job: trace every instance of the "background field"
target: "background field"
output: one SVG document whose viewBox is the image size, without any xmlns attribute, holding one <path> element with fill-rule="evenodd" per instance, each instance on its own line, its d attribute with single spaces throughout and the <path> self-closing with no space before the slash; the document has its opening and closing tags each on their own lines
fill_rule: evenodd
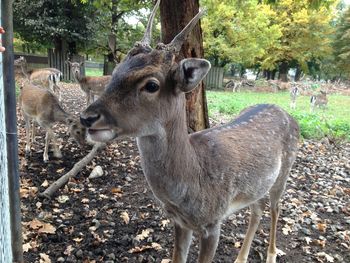
<svg viewBox="0 0 350 263">
<path fill-rule="evenodd" d="M 209 117 L 217 121 L 227 121 L 231 119 L 243 109 L 249 106 L 260 103 L 267 103 L 279 105 L 296 118 L 301 128 L 301 133 L 304 138 L 321 138 L 325 136 L 332 138 L 350 140 L 350 97 L 339 95 L 329 95 L 328 109 L 323 110 L 317 108 L 313 114 L 310 110 L 309 96 L 299 96 L 297 100 L 297 106 L 295 110 L 290 109 L 290 98 L 288 92 L 272 93 L 252 93 L 244 92 L 236 93 L 216 91 L 207 91 L 207 97 Z"/>
</svg>

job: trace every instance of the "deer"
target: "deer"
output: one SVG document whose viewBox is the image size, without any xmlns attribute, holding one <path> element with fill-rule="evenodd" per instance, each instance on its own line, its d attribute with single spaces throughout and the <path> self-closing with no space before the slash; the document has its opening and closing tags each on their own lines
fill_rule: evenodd
<svg viewBox="0 0 350 263">
<path fill-rule="evenodd" d="M 94 101 L 94 96 L 99 96 L 104 90 L 106 86 L 110 81 L 111 79 L 111 75 L 101 76 L 94 76 L 96 77 L 88 76 L 82 76 L 80 70 L 81 66 L 85 63 L 83 62 L 72 62 L 68 60 L 67 61 L 67 62 L 70 66 L 72 74 L 74 78 L 80 85 L 81 89 L 85 92 L 87 100 L 87 105 L 91 104 L 92 101 Z"/>
<path fill-rule="evenodd" d="M 316 107 L 326 109 L 328 103 L 327 92 L 321 89 L 320 94 L 314 95 L 311 96 L 310 101 L 310 111 L 313 112 L 315 108 Z"/>
<path fill-rule="evenodd" d="M 34 121 L 46 130 L 45 143 L 43 157 L 44 162 L 49 162 L 49 153 L 48 155 L 50 141 L 53 140 L 53 155 L 57 158 L 61 158 L 62 154 L 58 145 L 53 129 L 53 125 L 58 122 L 66 124 L 68 127 L 68 133 L 79 145 L 83 145 L 85 141 L 86 130 L 85 127 L 80 124 L 79 119 L 75 118 L 72 114 L 66 112 L 61 106 L 57 98 L 49 91 L 47 89 L 41 88 L 28 82 L 24 82 L 21 87 L 19 98 L 19 106 L 25 121 L 26 139 L 26 144 L 25 148 L 26 156 L 29 156 L 31 151 L 31 143 L 34 142 L 35 136 L 35 130 Z"/>
<path fill-rule="evenodd" d="M 111 81 L 98 99 L 87 107 L 80 115 L 81 122 L 87 129 L 87 136 L 94 141 L 107 142 L 135 136 L 140 155 L 141 165 L 147 182 L 155 197 L 174 224 L 174 247 L 172 257 L 172 263 L 185 263 L 194 232 L 199 236 L 198 263 L 208 263 L 213 261 L 219 240 L 221 224 L 231 214 L 248 206 L 251 211 L 250 221 L 244 242 L 235 263 L 246 263 L 252 242 L 265 206 L 265 200 L 269 194 L 271 221 L 270 238 L 267 255 L 267 263 L 275 263 L 277 255 L 276 240 L 277 222 L 279 214 L 279 201 L 286 186 L 287 179 L 297 153 L 299 136 L 299 127 L 295 120 L 285 111 L 276 105 L 264 104 L 252 106 L 242 111 L 235 120 L 223 125 L 188 134 L 186 121 L 185 94 L 193 90 L 203 79 L 211 67 L 210 61 L 200 58 L 185 58 L 179 61 L 176 60 L 184 42 L 205 11 L 200 11 L 169 44 L 159 43 L 153 49 L 150 44 L 153 19 L 160 1 L 158 0 L 151 14 L 142 40 L 134 45 L 123 60 L 114 70 Z"/>
<path fill-rule="evenodd" d="M 296 86 L 294 86 L 290 91 L 290 100 L 291 98 L 290 107 L 291 109 L 295 109 L 296 107 L 296 103 L 297 97 L 299 94 L 299 88 Z"/>
<path fill-rule="evenodd" d="M 26 59 L 22 56 L 14 61 L 15 71 L 16 76 L 17 80 L 21 77 L 28 80 L 35 85 L 43 86 L 58 96 L 60 102 L 61 100 L 61 91 L 58 85 L 63 76 L 62 72 L 55 68 L 47 68 L 35 69 L 29 70 Z"/>
<path fill-rule="evenodd" d="M 242 82 L 243 82 L 242 80 L 240 81 L 229 80 L 225 85 L 224 90 L 227 91 L 238 92 L 240 87 L 242 86 Z"/>
</svg>

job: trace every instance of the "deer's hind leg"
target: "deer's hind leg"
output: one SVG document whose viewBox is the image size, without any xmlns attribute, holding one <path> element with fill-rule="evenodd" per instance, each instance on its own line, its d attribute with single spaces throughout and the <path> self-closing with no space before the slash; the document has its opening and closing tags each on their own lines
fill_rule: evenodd
<svg viewBox="0 0 350 263">
<path fill-rule="evenodd" d="M 213 259 L 217 248 L 219 239 L 221 226 L 220 227 L 220 222 L 217 222 L 217 223 L 206 227 L 206 233 L 201 233 L 200 240 L 199 254 L 198 263 L 208 263 L 212 262 Z"/>
<path fill-rule="evenodd" d="M 254 203 L 249 206 L 251 211 L 248 228 L 245 237 L 243 244 L 240 250 L 237 258 L 234 263 L 246 263 L 248 258 L 250 247 L 261 219 L 265 206 L 265 198 L 263 198 Z"/>
</svg>

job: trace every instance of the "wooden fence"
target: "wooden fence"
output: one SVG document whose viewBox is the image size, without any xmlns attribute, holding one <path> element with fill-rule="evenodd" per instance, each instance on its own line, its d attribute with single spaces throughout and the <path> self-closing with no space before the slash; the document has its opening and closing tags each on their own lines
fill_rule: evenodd
<svg viewBox="0 0 350 263">
<path fill-rule="evenodd" d="M 223 87 L 224 69 L 225 68 L 217 67 L 212 67 L 207 75 L 204 80 L 204 82 L 206 86 L 206 88 L 211 89 L 222 89 Z"/>
<path fill-rule="evenodd" d="M 66 62 L 68 57 L 62 53 L 55 52 L 53 49 L 48 49 L 48 56 L 30 54 L 22 53 L 14 53 L 15 60 L 21 56 L 25 57 L 29 69 L 43 68 L 47 67 L 51 67 L 56 68 L 62 71 L 63 75 L 63 79 L 67 81 L 75 81 L 71 73 L 69 65 Z M 79 55 L 75 55 L 72 59 L 72 61 L 78 61 L 80 62 L 84 61 L 84 57 Z M 83 66 L 81 69 L 81 74 L 85 77 L 85 69 Z"/>
</svg>

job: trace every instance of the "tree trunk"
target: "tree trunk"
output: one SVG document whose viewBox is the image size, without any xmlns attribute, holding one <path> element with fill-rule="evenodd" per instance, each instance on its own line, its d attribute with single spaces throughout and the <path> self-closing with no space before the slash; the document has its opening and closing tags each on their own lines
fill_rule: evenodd
<svg viewBox="0 0 350 263">
<path fill-rule="evenodd" d="M 288 82 L 288 75 L 289 65 L 287 61 L 283 61 L 279 66 L 279 79 L 284 82 Z"/>
<path fill-rule="evenodd" d="M 66 80 L 73 80 L 73 77 L 71 76 L 69 67 L 66 62 L 68 58 L 68 46 L 67 41 L 64 40 L 60 38 L 56 38 L 54 42 L 55 48 L 53 49 L 49 49 L 48 52 L 49 67 L 52 67 L 60 70 L 63 74 L 63 79 Z"/>
<path fill-rule="evenodd" d="M 298 65 L 296 69 L 296 75 L 295 73 L 294 81 L 299 81 L 301 77 L 302 73 L 301 67 Z"/>
<path fill-rule="evenodd" d="M 160 4 L 160 8 L 162 35 L 162 41 L 166 44 L 170 42 L 186 25 L 199 11 L 199 0 L 185 0 L 181 1 L 175 0 L 163 0 Z M 204 84 L 202 82 L 193 92 L 185 94 L 187 102 L 186 105 L 187 119 L 189 131 L 198 131 L 209 127 L 209 123 L 208 114 Z M 190 57 L 198 57 L 202 58 L 204 55 L 202 33 L 199 22 L 192 31 L 187 40 L 184 44 L 180 53 L 179 59 Z"/>
</svg>

